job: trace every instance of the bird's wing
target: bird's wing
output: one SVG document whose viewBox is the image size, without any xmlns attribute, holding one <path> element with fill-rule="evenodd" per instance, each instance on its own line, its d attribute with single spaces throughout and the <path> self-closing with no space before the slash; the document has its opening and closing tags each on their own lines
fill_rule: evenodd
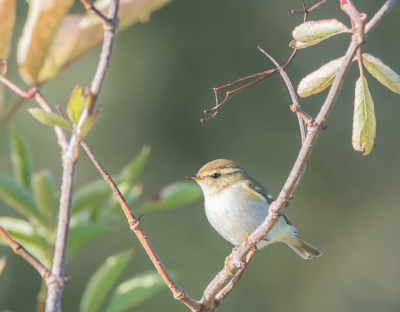
<svg viewBox="0 0 400 312">
<path fill-rule="evenodd" d="M 254 181 L 248 180 L 246 184 L 251 191 L 256 192 L 259 196 L 263 197 L 270 205 L 274 200 L 274 199 L 268 192 L 266 188 L 256 181 Z M 282 216 L 285 220 L 288 225 L 293 226 L 293 225 L 286 215 L 284 213 Z"/>
<path fill-rule="evenodd" d="M 250 191 L 257 193 L 256 194 L 264 199 L 270 204 L 274 201 L 274 199 L 268 192 L 266 188 L 256 181 L 247 180 L 246 183 L 247 187 L 251 190 Z"/>
</svg>

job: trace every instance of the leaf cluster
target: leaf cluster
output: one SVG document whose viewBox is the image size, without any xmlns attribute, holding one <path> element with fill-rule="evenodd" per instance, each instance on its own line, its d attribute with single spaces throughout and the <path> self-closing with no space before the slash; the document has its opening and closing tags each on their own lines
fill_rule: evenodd
<svg viewBox="0 0 400 312">
<path fill-rule="evenodd" d="M 363 65 L 371 75 L 377 79 L 382 84 L 392 91 L 400 94 L 400 76 L 378 58 L 366 53 L 361 54 L 360 50 L 356 59 L 359 64 L 360 76 L 355 85 L 354 112 L 353 119 L 352 143 L 354 150 L 362 152 L 364 156 L 370 153 L 375 144 L 376 128 L 376 121 L 374 109 L 374 103 L 368 87 L 368 84 L 363 72 Z M 352 32 L 345 25 L 336 20 L 332 19 L 313 22 L 306 22 L 296 27 L 292 33 L 294 39 L 290 44 L 293 48 L 300 49 L 305 48 L 316 44 L 334 35 Z M 327 63 L 301 80 L 298 86 L 297 91 L 300 97 L 306 97 L 320 92 L 327 88 L 332 84 L 343 61 L 344 57 L 340 57 Z"/>
</svg>

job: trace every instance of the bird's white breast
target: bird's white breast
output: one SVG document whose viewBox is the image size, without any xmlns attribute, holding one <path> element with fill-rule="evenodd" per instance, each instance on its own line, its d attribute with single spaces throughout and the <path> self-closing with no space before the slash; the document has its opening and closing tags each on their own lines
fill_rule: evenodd
<svg viewBox="0 0 400 312">
<path fill-rule="evenodd" d="M 205 208 L 207 217 L 212 226 L 226 239 L 235 245 L 240 245 L 243 239 L 248 233 L 252 233 L 264 220 L 267 217 L 269 205 L 263 197 L 258 198 L 249 195 L 247 187 L 237 183 L 216 194 L 205 194 Z M 271 243 L 278 241 L 289 243 L 294 237 L 296 231 L 294 227 L 287 224 L 285 220 L 281 217 L 278 222 L 265 238 L 269 241 L 261 241 L 256 247 L 261 248 Z"/>
</svg>

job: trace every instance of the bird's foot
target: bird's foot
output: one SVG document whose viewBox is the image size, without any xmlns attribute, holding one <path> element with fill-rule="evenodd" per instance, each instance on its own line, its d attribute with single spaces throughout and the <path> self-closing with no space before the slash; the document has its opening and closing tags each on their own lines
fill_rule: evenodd
<svg viewBox="0 0 400 312">
<path fill-rule="evenodd" d="M 242 242 L 245 242 L 245 245 L 247 245 L 247 240 L 250 235 L 250 233 L 247 233 L 247 235 L 243 237 Z"/>
<path fill-rule="evenodd" d="M 229 264 L 230 258 L 229 256 L 227 257 L 226 258 L 224 263 L 224 267 L 226 271 L 230 276 L 234 276 L 234 275 L 229 268 Z"/>
</svg>

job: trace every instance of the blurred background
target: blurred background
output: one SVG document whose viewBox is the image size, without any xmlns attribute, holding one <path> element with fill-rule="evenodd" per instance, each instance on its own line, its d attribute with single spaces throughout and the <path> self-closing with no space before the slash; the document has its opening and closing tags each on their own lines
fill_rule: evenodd
<svg viewBox="0 0 400 312">
<path fill-rule="evenodd" d="M 237 94 L 222 107 L 215 119 L 201 123 L 202 112 L 215 104 L 213 89 L 248 75 L 274 68 L 273 64 L 255 48 L 259 45 L 283 65 L 293 51 L 288 45 L 292 38 L 291 31 L 303 21 L 303 14 L 290 14 L 290 10 L 302 10 L 301 0 L 283 1 L 195 1 L 175 0 L 153 14 L 149 22 L 136 24 L 118 36 L 109 70 L 98 102 L 103 108 L 102 116 L 85 140 L 110 175 L 118 172 L 146 145 L 152 146 L 150 157 L 141 177 L 144 188 L 143 200 L 153 195 L 165 185 L 196 173 L 205 163 L 218 158 L 232 159 L 245 168 L 276 197 L 287 178 L 301 145 L 297 117 L 289 110 L 290 96 L 280 75 L 276 74 Z M 283 244 L 276 244 L 257 254 L 240 282 L 218 310 L 223 311 L 400 311 L 400 255 L 398 225 L 400 221 L 400 141 L 397 127 L 400 114 L 400 95 L 391 92 L 366 72 L 366 77 L 374 100 L 377 125 L 376 147 L 367 157 L 353 150 L 351 143 L 354 86 L 359 74 L 357 65 L 353 63 L 328 122 L 329 128 L 319 138 L 301 184 L 287 212 L 302 238 L 324 251 L 323 257 L 305 261 Z M 201 201 L 180 208 L 144 215 L 142 227 L 167 268 L 180 272 L 178 282 L 192 298 L 200 299 L 205 288 L 220 269 L 232 246 L 208 224 Z M 79 302 L 88 279 L 109 255 L 136 246 L 135 255 L 126 272 L 126 276 L 154 268 L 127 223 L 117 233 L 89 244 L 66 266 L 66 274 L 71 278 L 63 297 L 63 311 L 78 311 Z M 7 247 L 0 245 L 0 255 L 7 255 L 7 266 L 0 279 L 0 311 L 34 311 L 41 278 L 31 266 Z M 37 104 L 30 99 L 15 117 L 16 126 L 29 143 L 34 159 L 34 171 L 49 168 L 55 173 L 58 189 L 61 181 L 60 149 L 53 130 L 40 124 L 25 111 Z M 64 111 L 70 94 L 77 82 L 89 87 L 99 58 L 99 46 L 40 89 L 51 105 L 59 104 Z M 343 56 L 351 37 L 345 33 L 299 52 L 287 70 L 295 89 L 302 78 L 329 61 Z M 398 4 L 368 37 L 361 50 L 380 58 L 399 74 L 400 38 L 398 34 L 400 9 Z M 13 47 L 8 64 L 8 78 L 24 89 L 29 88 L 17 74 L 16 48 L 28 11 L 28 3 L 18 0 Z M 166 288 L 161 294 L 136 309 L 144 311 L 187 311 L 186 306 L 175 300 Z M 309 20 L 336 18 L 350 26 L 347 16 L 340 10 L 338 1 L 330 0 L 309 14 Z M 100 174 L 82 151 L 76 170 L 76 189 L 98 178 Z M 0 172 L 12 175 L 8 126 L 0 130 Z M 302 108 L 312 116 L 316 115 L 327 94 L 327 90 L 300 101 Z M 371 18 L 385 1 L 355 1 L 356 7 Z M 0 201 L 0 215 L 18 217 L 17 213 Z M 18 97 L 6 89 L 6 104 L 13 103 Z M 85 12 L 80 2 L 76 2 L 71 12 Z M 316 1 L 305 1 L 309 8 Z"/>
</svg>

